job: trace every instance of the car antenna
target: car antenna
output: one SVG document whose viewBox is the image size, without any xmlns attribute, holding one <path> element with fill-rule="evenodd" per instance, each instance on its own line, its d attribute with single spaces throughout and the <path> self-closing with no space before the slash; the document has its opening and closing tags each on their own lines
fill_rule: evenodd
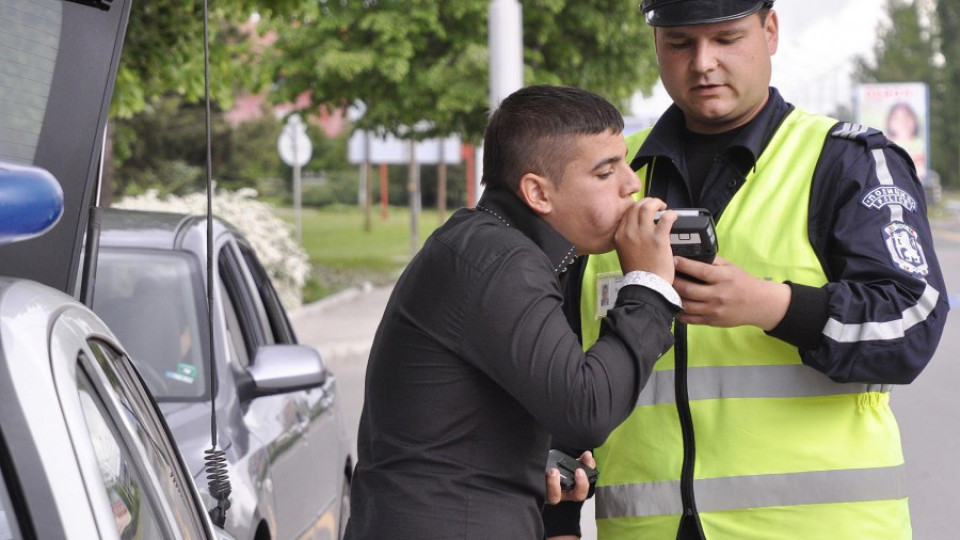
<svg viewBox="0 0 960 540">
<path fill-rule="evenodd" d="M 214 524 L 223 529 L 230 502 L 231 488 L 227 471 L 227 463 L 225 452 L 218 445 L 218 435 L 215 402 L 217 383 L 214 353 L 213 318 L 213 253 L 214 249 L 213 232 L 213 194 L 211 137 L 211 112 L 210 97 L 208 0 L 203 0 L 203 36 L 204 58 L 205 114 L 206 144 L 206 230 L 207 314 L 209 374 L 211 430 L 211 447 L 204 452 L 209 494 L 217 501 L 216 507 L 209 510 L 209 514 Z"/>
</svg>

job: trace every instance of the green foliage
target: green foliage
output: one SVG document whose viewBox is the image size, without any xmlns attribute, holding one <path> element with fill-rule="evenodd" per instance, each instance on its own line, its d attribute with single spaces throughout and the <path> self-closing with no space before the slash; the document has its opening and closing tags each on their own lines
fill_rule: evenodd
<svg viewBox="0 0 960 540">
<path fill-rule="evenodd" d="M 944 186 L 960 187 L 960 112 L 955 105 L 956 97 L 960 92 L 960 6 L 955 2 L 937 1 L 935 10 L 924 10 L 924 3 L 901 0 L 887 0 L 887 12 L 890 22 L 882 28 L 874 52 L 875 61 L 871 63 L 862 57 L 856 60 L 854 78 L 861 82 L 925 82 L 930 89 L 930 150 L 931 168 L 939 173 Z M 923 24 L 922 13 L 931 19 L 930 24 Z"/>
<path fill-rule="evenodd" d="M 460 133 L 467 142 L 481 139 L 488 108 L 488 67 L 487 24 L 489 0 L 369 0 L 362 2 L 323 0 L 305 5 L 298 13 L 275 19 L 272 26 L 279 36 L 275 49 L 284 53 L 275 57 L 276 100 L 285 101 L 310 90 L 313 103 L 344 107 L 360 99 L 366 106 L 366 114 L 358 124 L 359 129 L 382 129 L 402 137 L 404 128 L 427 120 L 434 128 L 416 136 L 423 137 Z M 530 0 L 523 3 L 525 82 L 575 85 L 593 90 L 622 105 L 638 89 L 649 89 L 657 77 L 651 35 L 638 13 L 636 0 Z"/>
<path fill-rule="evenodd" d="M 155 100 L 155 106 L 128 119 L 115 121 L 113 146 L 115 163 L 114 192 L 117 196 L 140 194 L 151 188 L 157 190 L 160 195 L 182 194 L 203 189 L 206 176 L 206 133 L 204 107 L 197 105 L 184 105 L 178 97 Z M 270 116 L 263 119 L 246 123 L 234 129 L 218 113 L 212 116 L 212 153 L 214 177 L 221 186 L 230 189 L 255 186 L 262 189 L 264 179 L 278 178 L 285 171 L 276 151 L 276 140 L 282 126 Z"/>
<path fill-rule="evenodd" d="M 264 195 L 281 198 L 289 192 L 290 170 L 276 158 L 276 137 L 281 126 L 269 119 L 232 129 L 215 113 L 230 108 L 234 95 L 270 89 L 273 102 L 289 101 L 307 91 L 314 103 L 340 108 L 361 99 L 368 109 L 357 128 L 386 130 L 403 137 L 402 128 L 427 120 L 434 129 L 416 135 L 421 138 L 458 133 L 469 143 L 481 139 L 488 106 L 487 0 L 310 0 L 226 0 L 210 4 L 210 81 L 213 106 L 214 178 L 224 187 L 254 186 Z M 120 169 L 105 174 L 117 195 L 141 193 L 153 186 L 163 194 L 189 192 L 203 180 L 205 162 L 202 0 L 157 0 L 133 5 L 112 104 L 113 161 Z M 591 89 L 624 106 L 636 89 L 649 89 L 657 77 L 650 32 L 637 11 L 637 0 L 532 0 L 524 1 L 525 83 L 569 84 Z M 315 155 L 304 171 L 333 178 L 352 167 L 345 163 L 346 140 L 328 140 L 311 127 Z M 390 201 L 406 202 L 406 168 L 391 170 L 391 190 L 400 190 Z M 463 203 L 456 166 L 451 168 L 449 205 L 454 207 Z M 428 205 L 436 186 L 429 168 L 424 167 L 423 192 Z M 255 34 L 247 24 L 255 8 L 263 18 Z M 279 41 L 266 49 L 261 38 L 274 31 Z"/>
<path fill-rule="evenodd" d="M 358 200 L 359 178 L 360 173 L 358 165 L 350 168 L 326 170 L 317 178 L 303 177 L 302 205 L 306 207 L 322 208 L 331 205 L 356 205 Z M 447 166 L 446 208 L 457 208 L 466 204 L 466 185 L 464 165 Z M 407 166 L 389 166 L 388 171 L 388 188 L 387 199 L 389 204 L 395 206 L 407 205 L 409 196 L 407 189 L 409 171 Z M 436 207 L 438 199 L 438 167 L 423 165 L 421 169 L 421 202 L 424 207 Z M 381 201 L 379 167 L 374 167 L 371 172 L 372 190 L 372 204 L 379 205 Z M 282 199 L 284 204 L 290 204 L 293 196 L 287 192 Z"/>
<path fill-rule="evenodd" d="M 358 197 L 358 185 L 359 179 L 357 169 L 332 171 L 311 181 L 304 181 L 302 191 L 302 206 L 318 208 L 338 204 L 356 204 Z M 291 195 L 284 200 L 289 203 L 292 199 Z"/>
<path fill-rule="evenodd" d="M 111 115 L 115 118 L 128 118 L 153 106 L 156 98 L 171 95 L 182 96 L 187 103 L 203 102 L 204 94 L 203 0 L 150 0 L 133 2 L 114 92 Z M 267 73 L 260 70 L 255 47 L 241 27 L 255 12 L 282 15 L 302 5 L 298 0 L 227 0 L 208 3 L 208 16 L 211 102 L 229 109 L 237 89 L 256 90 L 268 85 Z"/>
<path fill-rule="evenodd" d="M 932 112 L 932 154 L 934 168 L 940 172 L 944 185 L 960 189 L 960 110 L 956 105 L 957 96 L 960 95 L 960 4 L 955 1 L 940 0 L 936 6 L 936 15 L 940 53 L 943 57 L 939 69 L 939 76 L 933 89 L 935 107 Z"/>
<path fill-rule="evenodd" d="M 200 102 L 204 96 L 204 64 L 202 0 L 165 1 L 140 2 L 133 5 L 118 73 L 111 113 L 116 118 L 128 118 L 154 104 L 154 99 L 168 94 L 182 96 L 189 102 Z M 236 38 L 236 24 L 229 21 L 224 10 L 218 10 L 210 15 L 211 94 L 213 100 L 227 106 L 231 103 L 235 81 L 230 77 L 248 74 L 249 71 L 231 69 L 234 60 L 241 54 Z"/>
<path fill-rule="evenodd" d="M 114 191 L 117 196 L 136 195 L 153 188 L 162 196 L 169 194 L 181 195 L 204 189 L 206 173 L 206 143 L 205 114 L 203 106 L 184 104 L 178 97 L 169 97 L 155 100 L 155 106 L 128 119 L 115 121 L 114 139 L 115 176 Z M 214 178 L 220 187 L 232 190 L 253 186 L 261 195 L 291 201 L 292 170 L 280 160 L 277 150 L 277 140 L 283 127 L 282 123 L 269 114 L 234 127 L 227 123 L 219 111 L 214 111 L 212 118 L 212 153 Z M 344 176 L 344 183 L 349 182 L 351 187 L 337 187 L 334 195 L 320 197 L 324 204 L 355 201 L 357 192 L 356 169 L 347 162 L 347 136 L 330 139 L 319 127 L 309 124 L 307 133 L 314 145 L 312 160 L 303 168 L 304 176 Z"/>
</svg>

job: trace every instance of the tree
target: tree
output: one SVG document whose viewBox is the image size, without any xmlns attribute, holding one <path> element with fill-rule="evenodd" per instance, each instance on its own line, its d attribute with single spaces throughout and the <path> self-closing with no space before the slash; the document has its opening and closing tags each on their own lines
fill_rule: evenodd
<svg viewBox="0 0 960 540">
<path fill-rule="evenodd" d="M 960 149 L 957 142 L 960 138 L 960 113 L 955 106 L 956 95 L 960 90 L 960 68 L 956 65 L 960 57 L 960 7 L 954 2 L 938 1 L 933 8 L 928 1 L 887 0 L 887 13 L 890 21 L 880 29 L 872 63 L 862 57 L 856 59 L 854 77 L 858 82 L 925 82 L 930 90 L 930 148 L 931 168 L 939 173 L 944 185 L 960 186 Z"/>
<path fill-rule="evenodd" d="M 940 52 L 939 65 L 939 73 L 934 90 L 936 107 L 932 113 L 932 127 L 936 134 L 932 136 L 934 165 L 942 177 L 944 184 L 955 188 L 960 186 L 960 111 L 956 106 L 956 97 L 960 92 L 960 4 L 954 1 L 940 0 L 935 9 Z"/>
<path fill-rule="evenodd" d="M 110 205 L 115 187 L 114 172 L 116 167 L 133 157 L 135 151 L 130 145 L 138 135 L 128 121 L 138 114 L 163 109 L 165 103 L 161 98 L 176 97 L 187 105 L 203 103 L 205 91 L 203 25 L 203 0 L 158 1 L 134 2 L 132 7 L 111 105 L 111 121 L 108 127 L 107 156 L 103 173 L 102 203 Z M 254 55 L 240 25 L 248 19 L 257 3 L 253 0 L 229 0 L 226 4 L 219 2 L 209 14 L 210 54 L 210 89 L 212 105 L 228 108 L 237 89 L 264 86 L 265 80 L 253 61 Z M 166 183 L 171 181 L 169 174 L 174 171 L 179 175 L 175 180 L 190 184 L 190 179 L 181 176 L 197 173 L 182 162 L 166 174 Z M 286 9 L 295 4 L 294 0 L 273 0 L 265 3 L 268 9 Z"/>
<path fill-rule="evenodd" d="M 172 95 L 180 96 L 188 103 L 203 102 L 204 92 L 203 0 L 157 0 L 133 3 L 112 102 L 112 116 L 125 119 L 145 109 L 158 97 Z M 299 5 L 298 0 L 228 0 L 209 3 L 210 63 L 212 101 L 228 109 L 237 87 L 248 88 L 265 85 L 268 81 L 256 68 L 257 64 L 241 27 L 258 10 L 266 14 L 287 13 Z"/>
<path fill-rule="evenodd" d="M 313 103 L 345 107 L 360 99 L 367 109 L 357 128 L 371 130 L 382 129 L 400 137 L 425 138 L 459 133 L 466 141 L 476 142 L 481 139 L 488 109 L 488 67 L 487 24 L 489 0 L 368 0 L 364 1 L 321 0 L 303 7 L 298 13 L 273 20 L 278 37 L 275 50 L 283 52 L 275 58 L 276 100 L 289 101 L 304 92 L 310 92 Z M 636 0 L 530 0 L 523 3 L 525 82 L 575 85 L 596 91 L 622 106 L 639 89 L 649 90 L 657 76 L 651 35 L 638 12 Z M 406 133 L 403 128 L 425 121 L 429 128 L 416 134 Z"/>
</svg>

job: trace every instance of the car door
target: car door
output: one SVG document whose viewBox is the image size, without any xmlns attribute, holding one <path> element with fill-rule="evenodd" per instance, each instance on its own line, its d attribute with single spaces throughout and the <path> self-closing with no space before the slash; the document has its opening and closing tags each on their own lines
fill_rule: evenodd
<svg viewBox="0 0 960 540">
<path fill-rule="evenodd" d="M 309 442 L 310 406 L 313 391 L 302 390 L 251 399 L 243 419 L 252 433 L 268 447 L 278 539 L 295 539 L 313 528 L 318 518 L 322 497 L 319 455 Z M 226 317 L 227 324 L 238 326 L 227 332 L 241 335 L 243 341 L 235 346 L 251 367 L 256 361 L 256 352 L 259 347 L 277 344 L 277 338 L 249 268 L 236 242 L 230 239 L 223 245 L 218 256 L 218 269 L 226 300 L 236 317 Z"/>
<path fill-rule="evenodd" d="M 306 402 L 305 412 L 308 422 L 305 433 L 314 464 L 318 490 L 317 500 L 318 520 L 323 523 L 336 522 L 339 511 L 339 497 L 342 492 L 346 462 L 343 440 L 344 434 L 338 408 L 336 380 L 332 373 L 328 373 L 325 384 L 321 387 L 303 391 Z M 237 246 L 250 273 L 264 309 L 275 344 L 297 344 L 297 340 L 285 310 L 266 271 L 249 246 L 238 242 Z M 292 504 L 296 501 L 284 501 Z"/>
</svg>

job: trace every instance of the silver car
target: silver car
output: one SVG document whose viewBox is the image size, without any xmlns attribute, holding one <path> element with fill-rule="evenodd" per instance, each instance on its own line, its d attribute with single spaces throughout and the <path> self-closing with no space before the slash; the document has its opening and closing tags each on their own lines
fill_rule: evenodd
<svg viewBox="0 0 960 540">
<path fill-rule="evenodd" d="M 41 539 L 222 539 L 230 537 L 213 527 L 207 512 L 156 406 L 115 336 L 93 312 L 62 292 L 29 280 L 0 278 L 0 505 L 0 540 Z"/>
<path fill-rule="evenodd" d="M 211 445 L 211 405 L 202 403 L 209 377 L 202 361 L 189 370 L 195 356 L 176 359 L 170 376 L 160 371 L 159 380 L 192 387 L 184 402 L 165 401 L 163 408 L 178 422 L 178 437 L 191 468 L 186 468 L 160 412 L 145 389 L 159 378 L 145 369 L 146 386 L 129 359 L 128 348 L 85 304 L 98 294 L 92 275 L 98 217 L 96 208 L 108 114 L 132 0 L 0 0 L 0 173 L 28 166 L 30 174 L 0 174 L 0 283 L 0 539 L 213 539 L 216 533 L 192 477 L 201 476 L 197 450 Z M 346 489 L 343 454 L 333 457 L 344 439 L 331 403 L 335 384 L 313 351 L 285 343 L 265 345 L 249 319 L 223 319 L 247 316 L 247 303 L 218 309 L 217 324 L 231 329 L 213 336 L 218 359 L 228 348 L 237 384 L 227 385 L 229 374 L 215 370 L 219 446 L 226 446 L 228 476 L 234 481 L 226 523 L 247 538 L 333 538 L 338 534 L 339 494 Z M 167 316 L 156 303 L 139 305 L 154 317 L 138 334 L 160 334 Z M 60 189 L 39 194 L 57 206 L 23 204 L 25 197 L 54 177 Z M 204 318 L 200 316 L 192 347 L 208 343 Z M 244 252 L 223 234 L 217 247 L 230 246 L 224 261 Z M 231 293 L 245 294 L 232 280 L 222 286 Z M 248 366 L 238 367 L 246 345 Z M 217 300 L 229 298 L 218 287 Z M 209 510 L 217 506 L 207 497 Z"/>
<path fill-rule="evenodd" d="M 159 410 L 113 332 L 87 307 L 63 292 L 28 279 L 0 276 L 0 540 L 43 539 L 221 539 L 229 536 L 215 529 Z M 0 161 L 0 246 L 32 238 L 52 229 L 63 215 L 63 190 L 49 173 L 39 168 Z"/>
<path fill-rule="evenodd" d="M 209 378 L 215 378 L 218 439 L 228 458 L 232 494 L 225 529 L 239 539 L 338 539 L 349 511 L 350 444 L 341 414 L 335 376 L 325 368 L 318 351 L 299 344 L 266 272 L 243 236 L 222 220 L 214 220 L 213 329 L 209 329 L 206 306 L 206 219 L 199 216 L 107 209 L 102 218 L 94 309 L 121 339 L 161 408 L 202 492 L 203 452 L 210 443 Z M 213 370 L 209 355 L 211 334 L 213 339 Z"/>
</svg>

